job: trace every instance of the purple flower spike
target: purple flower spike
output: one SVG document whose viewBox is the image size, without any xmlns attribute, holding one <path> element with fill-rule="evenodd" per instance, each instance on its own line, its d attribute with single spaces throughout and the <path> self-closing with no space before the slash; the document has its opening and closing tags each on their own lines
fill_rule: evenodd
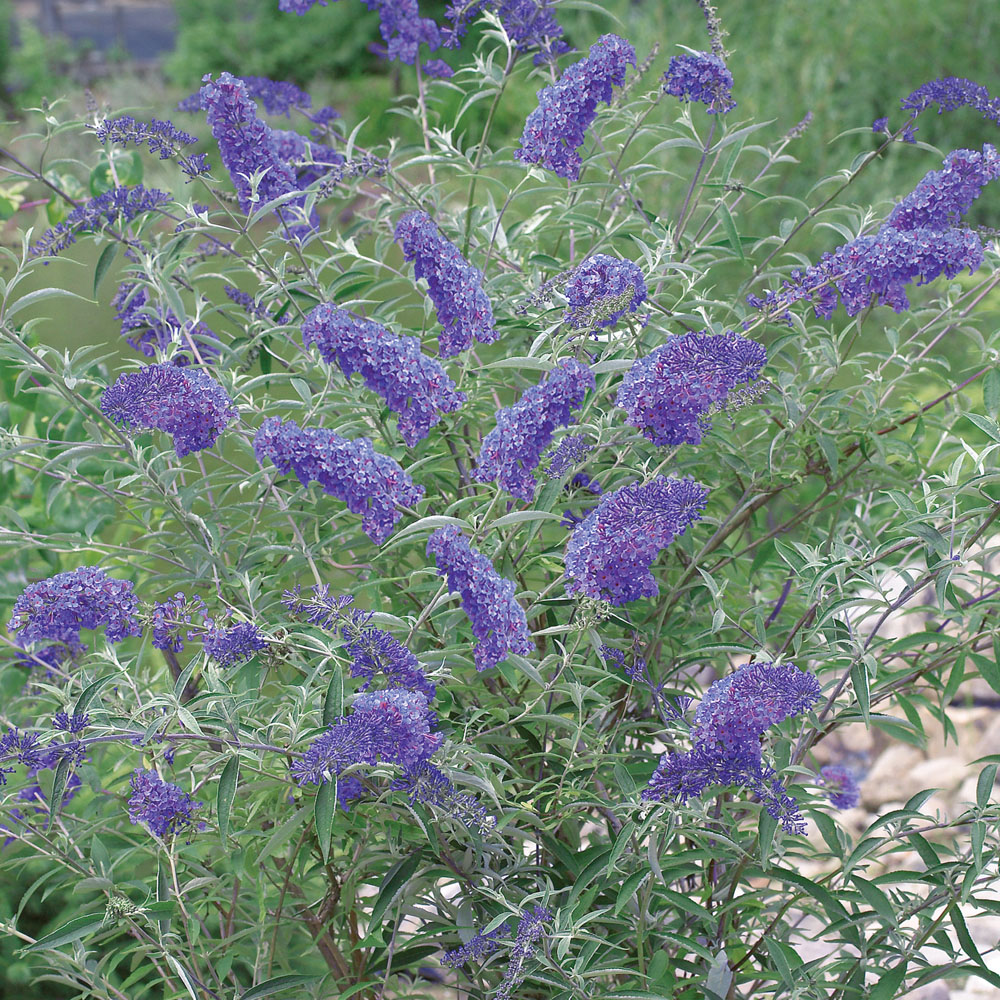
<svg viewBox="0 0 1000 1000">
<path fill-rule="evenodd" d="M 665 74 L 663 88 L 665 92 L 684 101 L 691 101 L 704 104 L 710 114 L 727 112 L 736 108 L 736 102 L 732 97 L 733 77 L 721 58 L 713 53 L 701 52 L 683 54 L 673 57 Z"/>
<path fill-rule="evenodd" d="M 174 447 L 178 458 L 212 446 L 222 432 L 239 414 L 223 387 L 202 371 L 168 364 L 152 364 L 134 372 L 124 373 L 101 396 L 100 409 L 110 420 L 128 429 L 158 429 L 173 436 Z"/>
<path fill-rule="evenodd" d="M 402 514 L 396 510 L 397 505 L 412 506 L 423 496 L 424 488 L 414 483 L 409 475 L 394 460 L 375 451 L 368 438 L 348 439 L 322 428 L 300 428 L 293 419 L 285 422 L 274 416 L 264 421 L 254 438 L 254 451 L 260 464 L 268 457 L 283 474 L 294 472 L 303 485 L 316 480 L 325 492 L 345 502 L 352 513 L 362 514 L 362 528 L 376 544 L 381 544 L 389 535 Z"/>
<path fill-rule="evenodd" d="M 153 636 L 152 645 L 158 649 L 179 652 L 184 649 L 184 637 L 190 640 L 195 637 L 196 632 L 184 629 L 184 625 L 191 625 L 191 613 L 199 613 L 204 620 L 206 616 L 206 607 L 201 598 L 197 596 L 189 600 L 183 592 L 177 592 L 173 597 L 164 602 L 153 604 L 152 615 Z"/>
<path fill-rule="evenodd" d="M 820 697 L 820 685 L 814 675 L 800 671 L 791 663 L 778 665 L 764 664 L 744 664 L 735 672 L 710 686 L 696 712 L 692 732 L 693 748 L 689 751 L 664 754 L 643 794 L 647 801 L 675 800 L 682 803 L 699 795 L 711 785 L 739 785 L 748 789 L 764 803 L 766 811 L 790 833 L 804 833 L 804 820 L 773 768 L 763 762 L 760 741 L 767 729 L 785 719 L 799 715 L 811 709 Z"/>
<path fill-rule="evenodd" d="M 46 639 L 58 640 L 74 647 L 78 645 L 80 630 L 104 627 L 106 638 L 113 643 L 142 632 L 135 614 L 139 604 L 130 581 L 114 579 L 97 567 L 81 567 L 29 585 L 16 600 L 8 627 L 11 632 L 19 631 L 18 642 L 23 645 Z"/>
<path fill-rule="evenodd" d="M 497 481 L 502 488 L 526 502 L 533 501 L 537 485 L 533 473 L 540 462 L 542 452 L 550 445 L 555 427 L 569 425 L 573 420 L 570 412 L 581 405 L 588 389 L 595 388 L 595 377 L 589 368 L 572 359 L 566 359 L 541 382 L 526 391 L 515 405 L 497 411 L 495 428 L 486 435 L 481 446 L 475 477 L 480 482 Z"/>
<path fill-rule="evenodd" d="M 645 485 L 636 483 L 604 495 L 599 505 L 571 533 L 565 554 L 566 593 L 579 594 L 619 606 L 641 597 L 655 596 L 659 590 L 650 569 L 658 554 L 700 517 L 708 496 L 707 488 L 690 479 L 673 479 L 660 476 Z"/>
<path fill-rule="evenodd" d="M 399 415 L 398 429 L 406 444 L 412 447 L 429 433 L 445 413 L 457 411 L 465 401 L 465 394 L 457 391 L 454 383 L 438 362 L 422 354 L 418 339 L 410 337 L 400 337 L 376 323 L 356 318 L 345 310 L 325 303 L 316 307 L 307 315 L 302 327 L 303 340 L 306 346 L 316 346 L 325 361 L 337 364 L 348 379 L 355 372 L 360 373 L 367 387 L 384 398 L 389 409 Z"/>
<path fill-rule="evenodd" d="M 204 651 L 222 666 L 227 667 L 252 659 L 257 652 L 268 647 L 268 642 L 263 638 L 256 624 L 246 622 L 225 628 L 217 624 L 211 619 L 206 619 L 205 624 L 209 626 L 209 630 L 203 637 Z"/>
<path fill-rule="evenodd" d="M 449 589 L 460 594 L 463 608 L 470 619 L 473 635 L 478 640 L 474 650 L 476 670 L 483 671 L 501 662 L 512 652 L 527 656 L 534 650 L 525 612 L 515 599 L 515 583 L 499 576 L 489 559 L 476 550 L 455 526 L 436 529 L 428 541 L 427 554 L 435 557 L 439 576 L 447 576 Z"/>
<path fill-rule="evenodd" d="M 243 81 L 224 71 L 215 82 L 208 76 L 200 92 L 208 123 L 218 144 L 223 164 L 229 172 L 243 212 L 252 213 L 256 207 L 289 192 L 299 190 L 295 171 L 279 153 L 277 137 L 267 124 L 257 117 L 257 105 L 250 97 Z M 293 235 L 300 235 L 312 228 L 295 217 L 304 205 L 304 197 L 290 202 L 278 210 L 279 217 L 288 222 Z M 254 200 L 250 177 L 254 174 L 262 174 Z"/>
<path fill-rule="evenodd" d="M 563 178 L 577 180 L 583 162 L 578 150 L 584 142 L 587 130 L 596 118 L 598 102 L 610 103 L 612 96 L 612 84 L 623 86 L 628 63 L 636 66 L 635 50 L 629 42 L 613 34 L 605 34 L 591 47 L 589 55 L 566 70 L 556 83 L 538 92 L 539 105 L 527 118 L 515 157 L 523 162 L 539 164 Z"/>
<path fill-rule="evenodd" d="M 703 433 L 709 426 L 708 415 L 712 406 L 722 404 L 737 385 L 754 381 L 766 362 L 766 349 L 758 343 L 735 333 L 712 335 L 701 332 L 678 336 L 671 336 L 645 358 L 638 360 L 627 373 L 617 396 L 617 405 L 626 409 L 629 424 L 637 428 L 656 446 L 701 443 Z"/>
<path fill-rule="evenodd" d="M 29 250 L 32 255 L 56 256 L 59 252 L 76 242 L 76 237 L 84 233 L 100 231 L 114 224 L 125 225 L 144 213 L 156 210 L 172 200 L 168 194 L 156 189 L 146 189 L 140 184 L 132 187 L 115 187 L 90 200 L 79 205 L 72 210 L 64 221 L 46 232 Z"/>
<path fill-rule="evenodd" d="M 325 783 L 349 766 L 360 764 L 373 766 L 381 761 L 410 769 L 419 768 L 439 748 L 443 737 L 430 731 L 436 723 L 435 713 L 429 711 L 426 698 L 418 692 L 396 689 L 360 694 L 354 701 L 352 715 L 339 720 L 312 743 L 303 756 L 292 765 L 292 774 L 299 785 Z"/>
<path fill-rule="evenodd" d="M 478 342 L 492 343 L 498 339 L 491 303 L 482 287 L 483 273 L 464 259 L 457 247 L 442 236 L 427 213 L 416 211 L 403 216 L 397 224 L 394 238 L 401 246 L 405 259 L 414 263 L 414 272 L 417 279 L 427 278 L 429 296 L 434 304 L 442 331 L 439 337 L 439 353 L 445 357 L 453 356 L 469 347 L 474 337 Z"/>
<path fill-rule="evenodd" d="M 583 262 L 572 274 L 565 289 L 568 305 L 563 320 L 573 327 L 610 328 L 626 313 L 635 313 L 647 296 L 647 290 L 641 270 L 634 262 L 601 254 L 595 254 Z"/>
<path fill-rule="evenodd" d="M 910 307 L 905 288 L 912 283 L 927 284 L 942 274 L 952 279 L 967 267 L 972 274 L 983 263 L 984 251 L 978 234 L 958 225 L 985 185 L 1000 176 L 1000 155 L 992 145 L 984 144 L 982 152 L 958 148 L 947 156 L 941 171 L 930 171 L 911 193 L 896 205 L 883 226 L 873 235 L 861 235 L 831 253 L 824 254 L 818 263 L 793 273 L 780 291 L 769 291 L 764 299 L 753 297 L 750 304 L 782 317 L 796 301 L 812 300 L 817 315 L 828 319 L 838 307 L 838 296 L 849 316 L 854 316 L 873 302 L 890 306 L 899 314 Z"/>
<path fill-rule="evenodd" d="M 855 773 L 849 768 L 843 765 L 831 764 L 821 768 L 819 775 L 822 784 L 826 787 L 831 804 L 838 809 L 851 809 L 858 805 L 860 798 L 860 791 Z"/>
<path fill-rule="evenodd" d="M 133 824 L 143 823 L 156 835 L 162 837 L 187 829 L 192 829 L 196 826 L 193 814 L 202 804 L 176 785 L 165 781 L 154 771 L 136 769 L 131 778 L 132 793 L 128 803 L 129 818 Z"/>
<path fill-rule="evenodd" d="M 130 116 L 121 116 L 114 119 L 106 119 L 95 129 L 95 137 L 103 144 L 110 143 L 127 146 L 132 142 L 137 146 L 148 145 L 150 152 L 159 154 L 160 160 L 176 157 L 183 173 L 193 179 L 209 171 L 208 159 L 202 154 L 187 156 L 181 152 L 181 147 L 198 142 L 196 137 L 176 128 L 172 122 L 154 119 L 149 123 L 138 121 Z"/>
<path fill-rule="evenodd" d="M 130 345 L 147 357 L 154 358 L 158 351 L 163 353 L 174 352 L 170 359 L 172 364 L 183 366 L 199 360 L 205 364 L 217 360 L 219 352 L 217 335 L 203 323 L 190 320 L 182 323 L 168 307 L 150 305 L 146 289 L 133 282 L 125 282 L 120 285 L 111 303 L 121 324 L 121 333 Z M 193 357 L 196 349 L 198 357 Z"/>
<path fill-rule="evenodd" d="M 477 933 L 467 942 L 457 949 L 445 951 L 442 961 L 444 965 L 454 969 L 462 968 L 470 961 L 480 962 L 499 949 L 505 947 L 505 942 L 499 939 L 508 938 L 511 932 L 509 923 L 505 921 L 502 925 L 487 933 Z"/>
</svg>

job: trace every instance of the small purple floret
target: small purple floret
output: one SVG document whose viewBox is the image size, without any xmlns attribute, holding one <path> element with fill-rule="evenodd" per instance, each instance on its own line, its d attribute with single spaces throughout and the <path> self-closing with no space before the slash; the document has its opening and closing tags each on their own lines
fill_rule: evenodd
<svg viewBox="0 0 1000 1000">
<path fill-rule="evenodd" d="M 843 765 L 831 764 L 821 768 L 819 775 L 822 783 L 827 789 L 830 802 L 838 809 L 851 809 L 858 805 L 860 798 L 860 791 L 855 773 L 849 768 Z"/>
<path fill-rule="evenodd" d="M 132 793 L 128 803 L 129 818 L 133 824 L 143 823 L 156 835 L 162 837 L 188 828 L 193 829 L 195 825 L 193 814 L 202 804 L 176 785 L 165 781 L 154 771 L 136 769 L 131 778 Z"/>
<path fill-rule="evenodd" d="M 719 56 L 708 52 L 694 53 L 686 53 L 672 57 L 668 69 L 665 73 L 663 88 L 665 92 L 684 101 L 691 101 L 704 104 L 709 114 L 725 113 L 736 108 L 736 101 L 732 98 L 733 76 Z"/>
<path fill-rule="evenodd" d="M 573 327 L 610 328 L 626 313 L 635 313 L 648 294 L 641 269 L 632 261 L 595 253 L 574 270 L 565 288 L 568 304 L 563 320 Z"/>
</svg>

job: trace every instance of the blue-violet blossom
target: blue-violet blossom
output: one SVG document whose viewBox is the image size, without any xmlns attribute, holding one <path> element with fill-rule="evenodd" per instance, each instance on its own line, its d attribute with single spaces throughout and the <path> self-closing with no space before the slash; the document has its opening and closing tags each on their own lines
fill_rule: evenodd
<svg viewBox="0 0 1000 1000">
<path fill-rule="evenodd" d="M 574 327 L 611 328 L 626 312 L 635 313 L 648 294 L 641 269 L 632 261 L 598 253 L 588 258 L 573 271 L 565 289 L 568 304 L 563 321 Z"/>
<path fill-rule="evenodd" d="M 193 814 L 202 804 L 176 785 L 166 781 L 155 771 L 135 769 L 130 781 L 132 791 L 128 804 L 129 818 L 133 824 L 144 823 L 152 833 L 160 837 L 196 826 Z M 198 828 L 205 828 L 202 822 Z"/>
<path fill-rule="evenodd" d="M 704 104 L 710 114 L 728 112 L 736 107 L 736 102 L 732 97 L 733 77 L 720 56 L 707 52 L 683 53 L 672 58 L 664 77 L 663 90 L 683 101 L 691 101 Z"/>
<path fill-rule="evenodd" d="M 534 650 L 525 612 L 515 599 L 515 584 L 498 574 L 489 559 L 473 548 L 457 527 L 449 525 L 438 529 L 431 535 L 427 545 L 427 554 L 435 557 L 438 575 L 447 577 L 449 589 L 460 594 L 463 608 L 470 620 L 473 635 L 478 640 L 474 650 L 475 668 L 481 671 L 500 663 L 512 652 L 527 656 Z"/>
<path fill-rule="evenodd" d="M 423 211 L 414 211 L 403 216 L 397 224 L 394 237 L 401 247 L 406 260 L 414 263 L 414 274 L 417 279 L 427 278 L 429 296 L 434 304 L 442 331 L 439 336 L 439 353 L 446 358 L 469 348 L 473 338 L 484 343 L 493 343 L 500 336 L 495 327 L 492 306 L 482 286 L 484 273 L 464 259 L 457 247 L 442 236 L 432 219 Z"/>
<path fill-rule="evenodd" d="M 537 485 L 533 474 L 541 459 L 541 454 L 550 445 L 556 426 L 568 426 L 574 420 L 570 412 L 582 404 L 587 390 L 595 388 L 595 376 L 588 367 L 572 359 L 565 359 L 538 384 L 528 389 L 514 405 L 499 410 L 496 415 L 496 426 L 483 438 L 474 478 L 481 482 L 497 481 L 501 487 L 514 496 L 528 502 L 533 500 Z"/>
<path fill-rule="evenodd" d="M 422 354 L 417 338 L 397 335 L 375 322 L 359 319 L 345 310 L 324 302 L 307 315 L 302 325 L 303 341 L 307 347 L 315 346 L 324 360 L 338 365 L 348 379 L 356 372 L 361 375 L 367 387 L 384 398 L 389 409 L 398 414 L 398 429 L 406 444 L 412 446 L 425 437 L 444 414 L 458 410 L 466 400 L 465 394 L 457 391 L 454 383 L 439 362 Z"/>
<path fill-rule="evenodd" d="M 758 377 L 767 359 L 765 348 L 757 342 L 732 332 L 710 335 L 703 331 L 679 336 L 671 336 L 645 358 L 637 360 L 626 374 L 617 396 L 617 405 L 624 408 L 628 415 L 627 422 L 638 429 L 655 445 L 700 444 L 703 432 L 710 426 L 708 416 L 713 406 L 721 405 L 738 385 L 751 382 Z"/>
<path fill-rule="evenodd" d="M 700 517 L 707 500 L 708 489 L 691 479 L 675 479 L 659 476 L 646 485 L 635 483 L 604 495 L 599 505 L 571 533 L 565 554 L 566 590 L 568 594 L 579 594 L 619 606 L 641 597 L 654 596 L 659 590 L 650 569 L 658 554 Z"/>
<path fill-rule="evenodd" d="M 394 459 L 376 452 L 367 438 L 347 439 L 325 428 L 300 428 L 294 420 L 283 421 L 277 417 L 266 419 L 257 432 L 252 445 L 259 463 L 269 458 L 283 475 L 293 471 L 303 485 L 316 480 L 325 492 L 345 502 L 352 513 L 362 514 L 362 528 L 377 545 L 387 538 L 402 515 L 396 505 L 412 506 L 424 495 L 424 488 L 416 484 Z"/>
<path fill-rule="evenodd" d="M 170 308 L 150 303 L 146 288 L 134 282 L 121 283 L 110 304 L 116 311 L 115 319 L 121 322 L 121 334 L 133 348 L 150 358 L 155 358 L 158 352 L 174 351 L 169 360 L 173 365 L 184 366 L 196 361 L 209 364 L 217 359 L 219 352 L 217 335 L 203 323 L 189 320 L 182 323 Z"/>
<path fill-rule="evenodd" d="M 629 42 L 613 34 L 605 34 L 591 47 L 589 55 L 568 68 L 554 84 L 537 92 L 539 105 L 527 118 L 515 157 L 523 162 L 539 164 L 568 180 L 577 180 L 583 162 L 578 150 L 583 143 L 588 129 L 596 118 L 598 101 L 611 104 L 613 84 L 623 86 L 628 63 L 636 66 L 635 50 Z"/>
<path fill-rule="evenodd" d="M 237 416 L 237 409 L 222 386 L 204 372 L 169 364 L 151 364 L 136 371 L 121 374 L 113 385 L 104 390 L 100 400 L 100 410 L 113 422 L 131 430 L 137 428 L 158 429 L 171 435 L 178 458 L 212 446 L 222 432 Z"/>
</svg>

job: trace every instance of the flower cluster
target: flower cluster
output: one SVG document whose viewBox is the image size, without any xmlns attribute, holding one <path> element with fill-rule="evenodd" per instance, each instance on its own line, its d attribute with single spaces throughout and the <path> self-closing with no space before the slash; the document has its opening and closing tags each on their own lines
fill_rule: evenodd
<svg viewBox="0 0 1000 1000">
<path fill-rule="evenodd" d="M 152 358 L 176 348 L 176 352 L 170 358 L 172 365 L 185 366 L 196 360 L 207 364 L 217 359 L 219 352 L 217 335 L 203 323 L 190 320 L 182 323 L 171 309 L 159 305 L 150 306 L 146 289 L 133 282 L 125 282 L 120 285 L 110 304 L 116 311 L 115 319 L 121 322 L 121 333 L 130 345 L 147 357 Z"/>
<path fill-rule="evenodd" d="M 563 32 L 554 15 L 552 0 L 453 0 L 445 14 L 453 24 L 444 30 L 446 44 L 456 46 L 471 20 L 485 10 L 492 10 L 501 22 L 516 51 L 523 52 L 537 50 L 534 59 L 536 66 L 543 61 L 549 61 L 570 50 L 570 46 L 562 39 Z"/>
<path fill-rule="evenodd" d="M 802 832 L 805 824 L 794 802 L 771 767 L 762 762 L 760 739 L 769 727 L 810 710 L 820 697 L 820 685 L 815 676 L 799 670 L 791 663 L 778 665 L 766 664 L 744 664 L 734 673 L 710 685 L 695 714 L 691 750 L 663 755 L 642 797 L 651 801 L 677 800 L 682 803 L 701 794 L 710 785 L 738 785 L 748 788 L 762 800 L 768 813 L 789 832 Z"/>
<path fill-rule="evenodd" d="M 495 996 L 504 1000 L 510 1000 L 526 975 L 526 965 L 534 953 L 539 941 L 545 933 L 544 924 L 552 920 L 552 913 L 542 906 L 536 905 L 529 910 L 524 910 L 511 943 L 507 968 Z M 510 936 L 510 925 L 506 922 L 488 933 L 475 935 L 462 947 L 444 953 L 443 964 L 456 969 L 461 967 L 471 960 L 481 961 L 503 946 L 499 939 Z"/>
<path fill-rule="evenodd" d="M 147 189 L 140 184 L 132 186 L 117 186 L 88 201 L 74 207 L 65 220 L 46 232 L 31 248 L 31 255 L 56 256 L 59 252 L 76 242 L 76 237 L 84 233 L 99 231 L 115 223 L 125 225 L 144 213 L 156 210 L 172 200 L 168 194 L 156 189 Z"/>
<path fill-rule="evenodd" d="M 237 410 L 222 386 L 202 371 L 168 364 L 154 364 L 119 376 L 115 383 L 103 392 L 100 402 L 101 411 L 112 421 L 129 429 L 139 428 L 158 429 L 171 435 L 177 456 L 182 457 L 192 452 L 211 447 L 225 428 L 237 415 Z"/>
<path fill-rule="evenodd" d="M 449 589 L 460 594 L 463 608 L 470 620 L 473 634 L 477 641 L 474 651 L 476 669 L 481 671 L 498 664 L 512 652 L 528 656 L 534 649 L 525 612 L 515 599 L 515 584 L 498 575 L 490 560 L 475 549 L 455 526 L 447 526 L 436 530 L 429 538 L 426 554 L 435 556 L 439 576 L 447 576 Z"/>
<path fill-rule="evenodd" d="M 111 578 L 100 568 L 84 566 L 28 585 L 16 600 L 8 627 L 11 632 L 19 632 L 18 641 L 23 645 L 46 639 L 58 640 L 72 646 L 79 641 L 80 630 L 104 627 L 107 641 L 117 642 L 142 632 L 135 614 L 139 603 L 130 581 Z"/>
<path fill-rule="evenodd" d="M 691 479 L 675 479 L 659 476 L 646 485 L 636 483 L 604 495 L 598 507 L 572 531 L 565 554 L 566 590 L 619 606 L 641 597 L 654 596 L 659 590 L 650 569 L 659 552 L 685 531 L 687 526 L 699 518 L 707 500 L 708 489 Z"/>
<path fill-rule="evenodd" d="M 330 780 L 348 767 L 358 764 L 372 766 L 380 762 L 395 764 L 407 770 L 419 768 L 440 746 L 442 736 L 431 731 L 436 724 L 436 715 L 428 709 L 427 700 L 422 693 L 401 689 L 387 689 L 358 695 L 353 704 L 351 715 L 340 719 L 322 735 L 314 740 L 302 757 L 293 763 L 291 771 L 298 784 L 320 784 Z"/>
<path fill-rule="evenodd" d="M 972 274 L 984 261 L 984 249 L 976 232 L 956 226 L 986 184 L 1000 176 L 1000 153 L 987 143 L 981 152 L 959 148 L 946 156 L 943 170 L 929 172 L 913 191 L 896 205 L 886 222 L 874 235 L 862 235 L 822 257 L 817 264 L 793 272 L 781 291 L 769 291 L 765 298 L 747 297 L 751 305 L 782 315 L 793 302 L 812 299 L 817 316 L 829 318 L 838 306 L 838 294 L 848 315 L 854 316 L 875 299 L 879 304 L 891 306 L 897 313 L 910 308 L 905 288 L 912 283 L 927 284 L 942 274 L 951 279 L 967 267 Z"/>
<path fill-rule="evenodd" d="M 573 327 L 610 328 L 627 312 L 635 313 L 648 295 L 642 272 L 634 262 L 601 254 L 594 254 L 573 271 L 565 289 L 568 304 L 563 320 Z"/>
<path fill-rule="evenodd" d="M 417 60 L 419 46 L 423 43 L 432 51 L 439 47 L 442 41 L 439 27 L 434 20 L 420 16 L 418 0 L 361 0 L 369 9 L 378 13 L 380 21 L 380 32 L 386 44 L 385 49 L 378 49 L 379 54 L 390 60 L 398 60 L 412 66 Z"/>
<path fill-rule="evenodd" d="M 348 379 L 355 372 L 360 373 L 367 387 L 384 398 L 389 409 L 398 414 L 398 429 L 406 444 L 412 446 L 425 437 L 444 414 L 458 410 L 466 400 L 439 362 L 422 354 L 417 338 L 396 335 L 377 323 L 356 318 L 344 309 L 325 303 L 313 309 L 306 317 L 301 329 L 306 347 L 315 346 L 324 360 L 338 365 Z"/>
<path fill-rule="evenodd" d="M 445 773 L 429 762 L 424 762 L 420 767 L 408 769 L 400 778 L 394 780 L 391 786 L 393 790 L 406 792 L 411 803 L 418 802 L 452 818 L 470 829 L 483 833 L 489 832 L 496 826 L 496 820 L 472 793 L 460 793 Z"/>
<path fill-rule="evenodd" d="M 482 286 L 483 273 L 464 259 L 457 247 L 442 236 L 429 216 L 420 210 L 404 215 L 397 224 L 394 235 L 407 261 L 413 262 L 416 279 L 427 278 L 429 296 L 434 304 L 439 322 L 443 328 L 439 338 L 439 353 L 447 358 L 469 347 L 474 337 L 479 342 L 492 343 L 500 336 L 495 327 L 492 306 Z"/>
<path fill-rule="evenodd" d="M 713 335 L 700 332 L 670 337 L 645 358 L 638 360 L 627 373 L 617 395 L 617 405 L 627 410 L 627 423 L 637 428 L 656 446 L 700 443 L 703 433 L 708 427 L 708 415 L 714 406 L 722 404 L 736 387 L 755 380 L 766 362 L 766 350 L 761 344 L 732 332 Z"/>
<path fill-rule="evenodd" d="M 228 171 L 236 190 L 241 210 L 249 214 L 258 206 L 290 192 L 299 190 L 295 171 L 280 155 L 276 138 L 268 125 L 257 117 L 257 105 L 249 96 L 246 85 L 238 78 L 224 71 L 215 82 L 209 76 L 200 91 L 202 106 L 206 112 L 207 121 L 218 144 L 222 162 Z M 290 222 L 294 218 L 296 205 L 300 210 L 305 201 L 301 198 L 289 202 L 278 211 L 279 218 Z M 304 225 L 300 220 L 289 227 L 292 235 L 300 235 Z M 255 175 L 260 179 L 255 193 L 250 179 Z"/>
<path fill-rule="evenodd" d="M 299 190 L 305 190 L 314 182 L 326 176 L 344 163 L 344 156 L 330 147 L 311 141 L 295 131 L 275 129 L 272 132 L 277 153 L 294 171 L 296 185 Z M 310 216 L 310 224 L 315 228 L 320 223 L 315 208 Z"/>
<path fill-rule="evenodd" d="M 59 711 L 54 717 L 52 723 L 54 729 L 72 734 L 78 734 L 89 726 L 90 718 L 88 714 L 76 714 L 70 715 L 65 711 Z"/>
<path fill-rule="evenodd" d="M 822 784 L 826 787 L 830 802 L 838 809 L 850 809 L 857 806 L 860 799 L 860 791 L 855 773 L 849 768 L 843 765 L 831 764 L 821 768 L 819 774 Z"/>
<path fill-rule="evenodd" d="M 228 667 L 252 659 L 257 652 L 267 648 L 268 644 L 255 624 L 248 622 L 244 622 L 225 628 L 210 618 L 205 620 L 208 630 L 203 636 L 203 644 L 206 654 L 218 661 L 221 666 Z"/>
<path fill-rule="evenodd" d="M 729 112 L 736 107 L 736 102 L 732 97 L 733 77 L 720 56 L 707 52 L 681 54 L 672 58 L 664 77 L 663 90 L 683 101 L 691 101 L 704 104 L 709 114 Z"/>
<path fill-rule="evenodd" d="M 155 771 L 136 769 L 132 774 L 130 783 L 132 791 L 128 804 L 129 818 L 133 824 L 144 823 L 154 835 L 162 837 L 196 826 L 193 814 L 202 804 L 176 785 L 166 781 Z M 199 829 L 204 829 L 204 823 L 199 823 Z"/>
<path fill-rule="evenodd" d="M 550 455 L 546 475 L 550 478 L 560 477 L 573 466 L 593 448 L 592 439 L 586 435 L 570 435 L 563 438 L 557 447 Z"/>
<path fill-rule="evenodd" d="M 193 631 L 184 629 L 184 625 L 191 625 L 191 613 L 199 613 L 204 620 L 207 614 L 207 610 L 201 597 L 190 599 L 182 592 L 177 592 L 173 597 L 153 605 L 151 616 L 152 630 L 152 644 L 155 648 L 176 653 L 184 649 L 184 638 L 191 639 L 197 634 Z"/>
<path fill-rule="evenodd" d="M 534 469 L 539 465 L 542 453 L 550 444 L 554 430 L 559 425 L 568 426 L 572 421 L 571 410 L 581 405 L 588 389 L 596 387 L 593 372 L 586 366 L 572 359 L 567 359 L 549 373 L 543 381 L 526 391 L 515 405 L 497 411 L 496 426 L 485 436 L 480 450 L 475 477 L 481 482 L 497 481 L 501 487 L 513 495 L 528 502 L 533 500 L 536 488 Z"/>
<path fill-rule="evenodd" d="M 510 924 L 506 921 L 493 930 L 485 933 L 478 933 L 473 936 L 463 945 L 456 949 L 445 951 L 441 962 L 449 968 L 456 969 L 462 968 L 470 961 L 482 961 L 506 945 L 500 939 L 509 937 L 511 932 Z"/>
<path fill-rule="evenodd" d="M 242 306 L 249 314 L 258 318 L 265 319 L 271 318 L 271 313 L 266 307 L 256 302 L 253 296 L 231 285 L 223 285 L 223 291 L 229 299 L 238 305 Z"/>
<path fill-rule="evenodd" d="M 121 116 L 113 119 L 105 119 L 95 130 L 95 136 L 102 145 L 109 143 L 127 146 L 132 142 L 137 146 L 148 145 L 150 152 L 158 153 L 161 160 L 176 157 L 183 173 L 193 179 L 210 170 L 206 154 L 188 156 L 180 154 L 180 147 L 197 142 L 197 137 L 178 129 L 168 120 L 152 119 L 149 124 L 129 116 Z"/>
<path fill-rule="evenodd" d="M 937 105 L 939 114 L 956 110 L 962 107 L 970 107 L 980 112 L 982 117 L 1000 125 L 1000 99 L 991 97 L 987 88 L 966 78 L 946 77 L 927 82 L 900 101 L 902 109 L 911 111 L 911 119 L 927 108 Z"/>
<path fill-rule="evenodd" d="M 397 505 L 413 505 L 423 496 L 424 488 L 416 483 L 393 459 L 376 452 L 368 438 L 348 439 L 324 428 L 300 428 L 294 420 L 283 421 L 277 416 L 264 421 L 254 437 L 254 451 L 260 464 L 268 457 L 284 475 L 293 471 L 303 485 L 316 480 L 325 492 L 345 502 L 352 513 L 362 514 L 362 528 L 376 544 L 381 544 L 389 535 L 402 515 L 396 509 Z"/>
<path fill-rule="evenodd" d="M 566 70 L 556 83 L 538 92 L 539 106 L 528 115 L 516 156 L 522 162 L 539 164 L 568 180 L 577 180 L 583 162 L 578 150 L 583 143 L 586 133 L 596 117 L 598 100 L 609 104 L 612 98 L 612 84 L 623 86 L 628 63 L 636 66 L 635 50 L 629 42 L 613 34 L 605 34 L 591 47 L 589 55 Z"/>
</svg>

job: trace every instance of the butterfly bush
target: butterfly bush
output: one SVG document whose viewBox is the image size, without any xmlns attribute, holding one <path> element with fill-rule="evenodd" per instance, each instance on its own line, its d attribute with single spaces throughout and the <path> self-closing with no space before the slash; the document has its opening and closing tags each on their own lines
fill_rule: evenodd
<svg viewBox="0 0 1000 1000">
<path fill-rule="evenodd" d="M 571 358 L 562 362 L 537 385 L 527 390 L 513 406 L 502 409 L 496 414 L 496 427 L 487 434 L 482 443 L 476 469 L 476 478 L 482 482 L 497 481 L 500 486 L 516 497 L 531 503 L 536 490 L 536 481 L 533 474 L 541 459 L 541 454 L 550 443 L 556 426 L 570 424 L 573 419 L 571 412 L 583 403 L 587 390 L 595 385 L 593 373 L 584 365 Z"/>
<path fill-rule="evenodd" d="M 992 754 L 928 800 L 920 764 L 882 781 L 899 742 L 966 745 L 994 687 L 997 415 L 996 233 L 988 226 L 999 103 L 981 83 L 955 76 L 922 84 L 874 122 L 867 107 L 827 151 L 836 173 L 805 178 L 797 143 L 833 139 L 828 115 L 775 106 L 745 119 L 738 64 L 716 9 L 703 0 L 661 38 L 652 4 L 581 8 L 559 0 L 270 0 L 327 43 L 330 6 L 356 19 L 391 65 L 393 104 L 364 78 L 369 120 L 316 103 L 300 83 L 249 74 L 257 54 L 184 86 L 183 122 L 50 101 L 31 141 L 0 145 L 13 171 L 0 345 L 0 529 L 8 623 L 0 654 L 4 700 L 0 745 L 0 897 L 22 901 L 0 924 L 19 953 L 7 976 L 93 997 L 411 996 L 433 987 L 477 1000 L 543 997 L 901 998 L 994 976 L 987 951 L 1000 832 Z M 788 75 L 824 52 L 782 52 Z M 93 317 L 109 342 L 86 343 Z"/>
</svg>

